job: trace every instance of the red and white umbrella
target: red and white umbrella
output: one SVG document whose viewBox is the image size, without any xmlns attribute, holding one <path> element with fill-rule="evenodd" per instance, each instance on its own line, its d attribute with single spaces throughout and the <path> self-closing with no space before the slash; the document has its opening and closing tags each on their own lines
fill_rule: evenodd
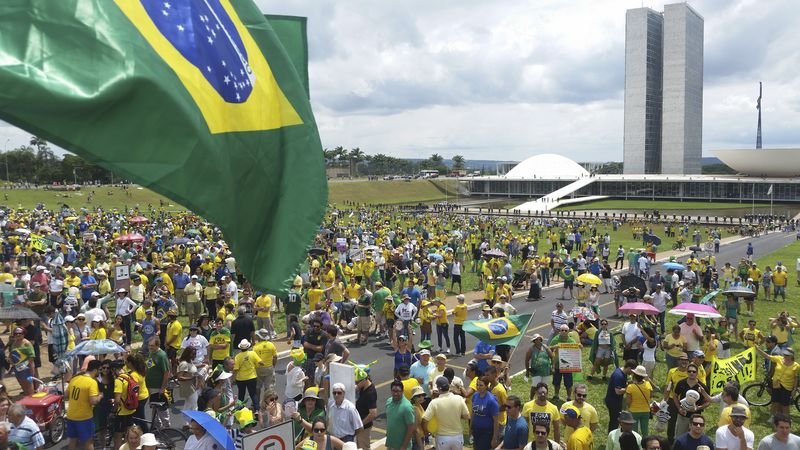
<svg viewBox="0 0 800 450">
<path fill-rule="evenodd" d="M 132 217 L 129 221 L 129 223 L 134 224 L 139 224 L 149 222 L 149 219 L 143 216 L 134 216 L 136 217 Z"/>
<path fill-rule="evenodd" d="M 635 314 L 637 315 L 641 313 L 649 315 L 655 315 L 659 314 L 659 310 L 655 307 L 647 303 L 641 302 L 629 302 L 619 308 L 619 313 L 630 314 Z"/>
<path fill-rule="evenodd" d="M 119 243 L 134 242 L 142 242 L 145 240 L 144 236 L 137 233 L 132 233 L 128 234 L 122 235 L 113 240 L 115 242 Z"/>
</svg>

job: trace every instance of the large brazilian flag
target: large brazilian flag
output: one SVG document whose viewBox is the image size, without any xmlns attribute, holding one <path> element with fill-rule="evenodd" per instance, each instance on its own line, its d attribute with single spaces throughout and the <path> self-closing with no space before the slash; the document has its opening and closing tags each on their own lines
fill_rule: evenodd
<svg viewBox="0 0 800 450">
<path fill-rule="evenodd" d="M 532 314 L 525 314 L 523 315 L 513 315 L 505 317 L 489 319 L 465 321 L 463 327 L 464 331 L 474 336 L 478 339 L 486 343 L 493 345 L 505 344 L 513 346 L 517 345 L 523 336 L 531 319 Z"/>
<path fill-rule="evenodd" d="M 320 139 L 301 75 L 260 10 L 249 0 L 2 0 L 0 8 L 0 118 L 52 142 L 114 172 L 117 178 L 127 178 L 161 193 L 219 225 L 247 278 L 259 289 L 280 290 L 304 256 L 324 213 L 327 191 Z"/>
</svg>

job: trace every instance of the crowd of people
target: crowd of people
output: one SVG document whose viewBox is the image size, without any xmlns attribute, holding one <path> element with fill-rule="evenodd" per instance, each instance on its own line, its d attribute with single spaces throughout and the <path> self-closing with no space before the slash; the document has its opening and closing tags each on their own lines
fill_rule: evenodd
<svg viewBox="0 0 800 450">
<path fill-rule="evenodd" d="M 57 212 L 42 209 L 10 211 L 0 219 L 5 230 L 0 290 L 5 306 L 26 306 L 40 317 L 9 321 L 5 366 L 15 377 L 24 396 L 34 394 L 44 351 L 55 372 L 68 382 L 67 435 L 71 448 L 90 448 L 98 431 L 111 430 L 115 449 L 145 446 L 154 439 L 145 414 L 147 402 L 164 402 L 174 407 L 156 414 L 156 426 L 166 426 L 177 409 L 207 411 L 236 438 L 291 419 L 297 448 L 369 448 L 380 397 L 367 365 L 355 363 L 342 334 L 354 331 L 357 345 L 367 345 L 371 334 L 393 346 L 395 379 L 386 398 L 386 448 L 464 448 L 591 450 L 601 422 L 586 385 L 597 376 L 608 382 L 607 448 L 692 450 L 702 445 L 737 450 L 754 447 L 732 445 L 735 438 L 749 435 L 739 417 L 752 418 L 735 383 L 729 383 L 718 398 L 710 396 L 706 381 L 714 359 L 730 353 L 731 345 L 766 347 L 777 385 L 773 391 L 774 449 L 796 438 L 783 432 L 792 423 L 787 410 L 800 370 L 789 345 L 796 320 L 787 312 L 766 324 L 737 325 L 739 316 L 751 315 L 755 302 L 730 296 L 719 307 L 725 319 L 700 326 L 690 314 L 666 335 L 664 313 L 670 304 L 705 301 L 705 294 L 718 288 L 745 287 L 768 299 L 786 299 L 787 269 L 780 263 L 762 270 L 754 264 L 752 246 L 737 266 L 717 266 L 715 254 L 689 257 L 686 270 L 654 270 L 656 244 L 648 239 L 639 251 L 612 244 L 611 235 L 622 223 L 605 224 L 566 218 L 515 220 L 404 212 L 387 218 L 384 210 L 330 211 L 312 250 L 288 290 L 276 296 L 254 289 L 240 272 L 218 229 L 192 214 L 77 212 L 65 208 Z M 525 354 L 526 375 L 532 383 L 529 396 L 510 394 L 510 348 L 479 341 L 465 370 L 457 375 L 449 359 L 467 355 L 463 324 L 470 319 L 462 285 L 471 276 L 485 303 L 476 319 L 515 315 L 514 292 L 528 289 L 531 301 L 543 298 L 541 290 L 561 280 L 561 296 L 591 309 L 596 314 L 577 321 L 560 302 L 551 316 L 551 332 L 535 336 Z M 599 291 L 614 297 L 618 309 L 628 302 L 652 303 L 659 315 L 628 315 L 618 334 L 599 313 Z M 586 377 L 560 371 L 558 353 L 562 343 L 592 346 Z M 64 359 L 63 355 L 86 341 L 103 339 L 118 343 L 120 350 L 111 354 Z M 714 439 L 704 436 L 702 411 L 709 402 L 721 402 L 729 410 Z M 31 449 L 42 447 L 41 429 L 26 436 L 8 410 L 8 440 Z M 212 448 L 213 443 L 196 421 L 189 421 L 185 430 L 193 436 L 186 448 Z M 354 384 L 330 383 L 331 364 L 353 364 Z M 288 342 L 289 358 L 283 387 L 276 384 L 279 340 Z M 613 272 L 624 269 L 646 282 L 645 290 L 628 290 Z M 669 370 L 664 384 L 655 381 L 654 366 L 663 355 Z M 666 232 L 688 237 L 692 231 L 687 224 L 667 224 Z M 646 224 L 630 227 L 637 240 L 653 233 Z M 578 283 L 582 274 L 594 274 L 603 281 L 595 286 Z M 460 293 L 450 314 L 444 300 L 449 290 Z M 57 327 L 64 326 L 66 340 L 63 353 L 57 347 Z M 130 273 L 130 283 L 115 278 L 120 265 Z M 29 235 L 47 236 L 46 248 Z M 653 414 L 653 404 L 661 391 L 661 408 Z M 650 422 L 663 436 L 650 433 Z M 567 401 L 559 400 L 563 384 Z"/>
</svg>

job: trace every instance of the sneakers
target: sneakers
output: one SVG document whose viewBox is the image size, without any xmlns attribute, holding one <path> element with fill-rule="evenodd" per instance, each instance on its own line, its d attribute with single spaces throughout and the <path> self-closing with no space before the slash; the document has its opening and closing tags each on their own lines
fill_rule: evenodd
<svg viewBox="0 0 800 450">
<path fill-rule="evenodd" d="M 450 354 L 450 350 L 448 347 L 445 351 L 446 354 Z"/>
</svg>

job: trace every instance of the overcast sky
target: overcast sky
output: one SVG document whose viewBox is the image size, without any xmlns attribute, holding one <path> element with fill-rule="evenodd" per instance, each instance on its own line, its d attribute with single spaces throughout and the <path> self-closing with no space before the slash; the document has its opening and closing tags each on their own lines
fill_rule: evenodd
<svg viewBox="0 0 800 450">
<path fill-rule="evenodd" d="M 312 102 L 324 147 L 359 147 L 368 154 L 383 153 L 399 157 L 427 157 L 436 152 L 448 158 L 459 153 L 468 159 L 497 159 L 520 160 L 538 153 L 558 153 L 580 161 L 622 161 L 625 9 L 646 6 L 661 11 L 665 2 L 574 0 L 487 1 L 481 0 L 426 1 L 326 0 L 255 0 L 265 13 L 307 16 L 310 53 L 310 78 Z M 689 2 L 705 19 L 704 156 L 711 156 L 711 148 L 754 147 L 757 112 L 755 108 L 759 80 L 764 82 L 763 123 L 764 147 L 800 146 L 800 38 L 800 2 L 796 0 L 706 0 Z M 29 134 L 6 125 L 0 129 L 0 139 L 10 147 L 27 142 Z"/>
</svg>

